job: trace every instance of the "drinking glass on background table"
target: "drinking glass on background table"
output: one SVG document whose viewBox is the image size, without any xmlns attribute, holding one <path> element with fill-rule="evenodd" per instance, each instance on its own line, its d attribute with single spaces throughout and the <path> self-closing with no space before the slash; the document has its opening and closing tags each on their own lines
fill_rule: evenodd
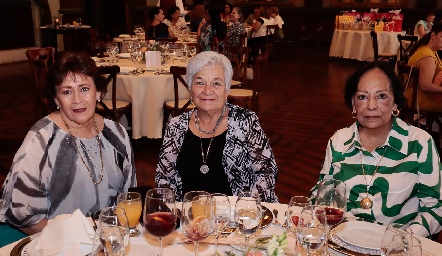
<svg viewBox="0 0 442 256">
<path fill-rule="evenodd" d="M 217 252 L 218 246 L 218 241 L 220 233 L 225 229 L 227 225 L 230 221 L 231 217 L 230 202 L 227 195 L 219 193 L 213 193 L 212 196 L 215 205 L 214 208 L 215 209 L 214 216 L 214 224 L 215 246 L 215 255 L 219 255 L 218 250 Z"/>
<path fill-rule="evenodd" d="M 296 235 L 296 231 L 298 224 L 301 212 L 302 212 L 303 207 L 310 204 L 310 200 L 308 197 L 304 196 L 292 196 L 288 205 L 287 216 L 289 231 Z"/>
<path fill-rule="evenodd" d="M 125 193 L 120 193 L 117 198 L 117 206 L 123 208 L 125 211 L 128 219 L 130 231 L 130 235 L 131 237 L 135 237 L 139 235 L 139 231 L 137 228 L 141 214 L 142 210 L 141 194 L 140 194 L 136 192 L 127 192 Z"/>
<path fill-rule="evenodd" d="M 182 46 L 182 52 L 183 56 L 182 61 L 185 62 L 186 62 L 189 55 L 190 50 L 188 45 L 185 43 L 183 43 Z"/>
<path fill-rule="evenodd" d="M 422 254 L 422 248 L 420 240 L 415 237 L 411 234 L 397 234 L 395 235 L 394 235 L 388 247 L 387 255 L 390 256 L 421 256 Z"/>
<path fill-rule="evenodd" d="M 383 236 L 380 249 L 381 249 L 381 254 L 382 256 L 386 256 L 389 249 L 389 245 L 390 245 L 395 235 L 411 235 L 412 231 L 408 226 L 404 224 L 394 223 L 390 223 L 387 227 Z"/>
<path fill-rule="evenodd" d="M 328 230 L 329 228 L 326 222 L 326 213 L 325 209 L 321 206 L 317 205 L 308 205 L 304 206 L 299 219 L 296 234 L 298 244 L 306 251 L 308 256 L 315 255 L 325 255 L 327 252 L 327 244 Z M 299 250 L 299 246 L 296 248 Z"/>
<path fill-rule="evenodd" d="M 202 191 L 190 191 L 185 194 L 183 198 L 182 208 L 181 212 L 180 221 L 181 227 L 185 236 L 189 239 L 192 240 L 195 246 L 195 256 L 199 256 L 199 241 L 200 241 L 206 238 L 213 232 L 214 224 L 214 202 L 211 196 L 208 192 Z"/>
<path fill-rule="evenodd" d="M 115 63 L 117 62 L 117 58 L 116 57 L 119 52 L 119 48 L 117 43 L 111 43 L 106 47 L 106 51 L 110 57 L 111 63 Z"/>
<path fill-rule="evenodd" d="M 192 57 L 196 55 L 196 46 L 189 46 L 189 53 L 190 57 Z"/>
<path fill-rule="evenodd" d="M 343 181 L 332 179 L 324 179 L 319 183 L 318 188 L 316 199 L 316 204 L 323 206 L 326 212 L 327 218 L 327 224 L 330 226 L 335 226 L 343 220 L 344 214 L 346 211 L 347 204 L 346 189 L 346 185 Z"/>
<path fill-rule="evenodd" d="M 176 212 L 175 195 L 172 189 L 168 188 L 155 188 L 149 190 L 146 194 L 144 210 L 144 226 L 149 234 L 159 238 L 160 248 L 159 256 L 163 256 L 163 251 L 162 238 L 172 233 L 176 226 Z"/>
<path fill-rule="evenodd" d="M 262 209 L 259 195 L 255 194 L 251 192 L 241 192 L 238 197 L 235 207 L 234 218 L 240 233 L 244 235 L 246 251 L 249 251 L 249 240 L 252 235 L 258 230 L 261 222 L 262 213 Z"/>
</svg>

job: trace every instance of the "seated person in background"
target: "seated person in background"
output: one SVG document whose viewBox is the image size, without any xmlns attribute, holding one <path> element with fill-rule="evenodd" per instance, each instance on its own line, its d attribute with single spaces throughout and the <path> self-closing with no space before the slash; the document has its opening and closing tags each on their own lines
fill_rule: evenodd
<svg viewBox="0 0 442 256">
<path fill-rule="evenodd" d="M 434 11 L 429 11 L 425 17 L 425 20 L 421 20 L 416 23 L 414 30 L 414 35 L 420 37 L 418 38 L 422 38 L 423 36 L 431 31 L 435 17 L 435 13 Z"/>
<path fill-rule="evenodd" d="M 234 7 L 231 13 L 232 21 L 231 25 L 227 28 L 227 46 L 242 46 L 242 37 L 246 32 L 245 27 L 243 23 L 243 14 L 241 8 L 237 7 Z"/>
<path fill-rule="evenodd" d="M 434 79 L 442 70 L 442 64 L 437 52 L 442 50 L 442 23 L 437 23 L 432 28 L 431 32 L 427 34 L 416 43 L 410 51 L 410 57 L 408 61 L 408 65 L 413 66 L 417 66 L 419 70 L 418 104 L 420 109 L 433 112 L 442 112 L 442 101 L 435 99 L 442 94 L 442 85 L 434 83 Z M 405 93 L 409 107 L 411 105 L 413 87 L 409 85 Z"/>
<path fill-rule="evenodd" d="M 254 24 L 256 20 L 260 17 L 260 10 L 261 6 L 259 5 L 253 5 L 253 13 L 249 15 L 245 22 L 246 24 L 250 25 L 250 26 Z"/>
<path fill-rule="evenodd" d="M 170 29 L 179 29 L 187 26 L 186 21 L 185 22 L 184 18 L 180 17 L 180 9 L 176 6 L 174 6 L 170 8 L 167 16 L 167 19 L 164 19 L 163 23 L 167 25 Z"/>
<path fill-rule="evenodd" d="M 221 21 L 220 15 L 222 10 L 214 6 L 213 7 L 209 7 L 207 11 L 205 17 L 198 27 L 197 35 L 198 45 L 198 52 L 207 51 L 212 50 L 212 39 L 217 38 L 219 43 L 218 48 L 222 49 L 223 45 L 223 41 L 226 35 L 227 31 L 227 26 L 225 22 Z"/>
<path fill-rule="evenodd" d="M 184 194 L 189 191 L 196 190 L 202 190 L 211 193 L 219 192 L 228 195 L 237 195 L 241 192 L 247 190 L 260 194 L 262 201 L 267 202 L 279 202 L 274 192 L 277 167 L 269 142 L 260 125 L 257 115 L 253 112 L 227 103 L 227 99 L 233 72 L 230 61 L 223 55 L 212 51 L 206 51 L 198 54 L 191 58 L 187 66 L 186 78 L 193 101 L 197 109 L 182 114 L 171 119 L 166 128 L 162 147 L 159 156 L 155 179 L 157 187 L 170 187 L 176 192 L 176 200 L 181 201 Z"/>
<path fill-rule="evenodd" d="M 273 23 L 274 25 L 278 25 L 279 29 L 282 29 L 284 22 L 280 15 L 279 16 L 279 11 L 278 7 L 271 7 L 269 8 L 270 20 L 274 22 Z"/>
<path fill-rule="evenodd" d="M 233 7 L 230 3 L 226 3 L 224 7 L 224 12 L 221 13 L 221 20 L 225 22 L 226 23 L 230 23 L 231 21 L 231 14 Z"/>
<path fill-rule="evenodd" d="M 160 38 L 173 37 L 173 33 L 170 31 L 169 26 L 164 23 L 163 24 L 164 17 L 165 17 L 162 9 L 158 7 L 153 7 L 149 12 L 149 19 L 152 20 L 147 32 L 147 38 Z"/>
<path fill-rule="evenodd" d="M 191 31 L 193 32 L 197 32 L 199 25 L 204 18 L 205 16 L 206 11 L 204 5 L 200 4 L 198 5 L 196 5 L 192 10 L 190 18 L 190 23 Z"/>
<path fill-rule="evenodd" d="M 273 23 L 274 22 L 270 21 L 268 11 L 266 7 L 261 7 L 259 11 L 259 17 L 256 21 L 252 26 L 252 33 L 251 38 L 248 42 L 248 44 L 251 48 L 250 59 L 253 63 L 254 58 L 258 55 L 259 51 L 259 47 L 266 44 L 267 42 L 267 25 L 272 25 Z"/>
<path fill-rule="evenodd" d="M 370 62 L 362 67 L 349 77 L 346 83 L 344 96 L 346 105 L 352 110 L 351 116 L 357 120 L 353 125 L 337 131 L 329 140 L 322 169 L 318 180 L 329 179 L 337 179 L 345 182 L 347 193 L 347 211 L 352 215 L 368 221 L 376 221 L 383 224 L 400 223 L 409 225 L 413 233 L 425 237 L 442 231 L 441 176 L 441 170 L 442 166 L 433 139 L 427 132 L 406 123 L 398 117 L 400 108 L 405 104 L 402 85 L 392 67 L 385 62 Z M 317 186 L 312 189 L 314 197 L 317 192 Z"/>
<path fill-rule="evenodd" d="M 0 246 L 28 235 L 40 232 L 46 225 L 48 221 L 60 214 L 71 214 L 77 209 L 87 216 L 103 208 L 114 204 L 118 194 L 136 186 L 136 178 L 131 143 L 125 129 L 119 123 L 104 118 L 95 112 L 96 104 L 107 92 L 107 84 L 94 62 L 86 53 L 72 52 L 64 52 L 49 71 L 45 94 L 49 107 L 53 112 L 40 120 L 31 128 L 15 156 L 11 169 L 2 187 L 0 205 Z"/>
</svg>

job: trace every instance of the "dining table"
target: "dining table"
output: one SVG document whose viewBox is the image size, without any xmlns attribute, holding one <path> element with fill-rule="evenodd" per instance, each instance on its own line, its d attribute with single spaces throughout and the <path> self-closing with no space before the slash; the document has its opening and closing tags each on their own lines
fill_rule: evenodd
<svg viewBox="0 0 442 256">
<path fill-rule="evenodd" d="M 365 30 L 351 30 L 335 29 L 333 35 L 329 53 L 329 57 L 336 57 L 348 59 L 353 59 L 361 61 L 366 61 L 373 60 L 374 54 L 370 32 Z M 405 35 L 406 31 L 398 32 L 380 31 L 377 32 L 378 44 L 378 52 L 387 53 L 392 53 L 397 54 L 399 49 L 399 42 L 397 36 L 398 34 Z"/>
<path fill-rule="evenodd" d="M 263 221 L 268 222 L 252 236 L 249 243 L 252 249 L 263 253 L 267 252 L 265 248 L 256 246 L 255 242 L 257 238 L 272 236 L 279 236 L 286 232 L 288 243 L 288 247 L 285 252 L 285 255 L 305 255 L 298 250 L 295 236 L 286 228 L 280 225 L 285 222 L 285 213 L 288 209 L 287 204 L 271 203 L 261 202 L 265 208 L 267 213 L 263 215 Z M 135 256 L 139 255 L 148 256 L 155 256 L 158 254 L 159 244 L 158 238 L 149 235 L 144 229 L 142 225 L 137 225 L 141 233 L 138 237 L 130 237 L 129 242 L 125 250 L 125 256 Z M 171 234 L 163 238 L 163 255 L 168 256 L 190 256 L 194 255 L 194 244 L 186 238 L 179 227 Z M 229 235 L 219 237 L 218 251 L 224 256 L 229 252 L 239 256 L 243 256 L 244 244 L 244 239 L 236 230 Z M 438 256 L 442 255 L 442 245 L 429 239 L 417 236 L 421 242 L 422 246 L 423 256 Z M 199 250 L 199 255 L 204 256 L 214 255 L 215 250 L 214 237 L 210 236 L 204 240 L 200 241 Z M 328 250 L 331 256 L 348 256 L 355 255 L 359 256 L 365 254 L 359 254 L 337 247 L 337 251 L 330 247 Z M 9 255 L 21 255 L 19 254 L 10 254 L 17 247 L 20 241 L 13 243 L 0 248 L 0 255 L 4 256 Z M 230 200 L 232 216 L 237 197 L 230 195 L 229 200 Z M 277 223 L 274 213 L 275 208 L 279 213 L 277 216 Z M 363 240 L 371 238 L 362 236 L 357 239 Z M 177 208 L 180 208 L 181 203 L 177 203 Z M 37 234 L 31 238 L 36 238 Z M 297 210 L 301 211 L 301 207 Z M 349 220 L 349 222 L 357 220 Z M 366 223 L 361 221 L 357 222 Z"/>
</svg>

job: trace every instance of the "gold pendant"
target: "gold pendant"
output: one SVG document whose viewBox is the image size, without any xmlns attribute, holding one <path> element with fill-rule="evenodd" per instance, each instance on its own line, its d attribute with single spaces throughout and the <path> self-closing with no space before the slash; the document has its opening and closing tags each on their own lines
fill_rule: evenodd
<svg viewBox="0 0 442 256">
<path fill-rule="evenodd" d="M 360 205 L 363 209 L 367 209 L 371 208 L 373 204 L 372 200 L 367 197 L 365 198 L 360 201 Z"/>
</svg>

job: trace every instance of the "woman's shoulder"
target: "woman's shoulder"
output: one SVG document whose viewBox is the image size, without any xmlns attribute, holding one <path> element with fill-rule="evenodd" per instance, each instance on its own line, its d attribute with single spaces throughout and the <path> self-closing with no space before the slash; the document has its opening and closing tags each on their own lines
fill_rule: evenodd
<svg viewBox="0 0 442 256">
<path fill-rule="evenodd" d="M 409 62 L 408 60 L 408 65 L 415 66 L 417 65 L 420 60 L 426 57 L 430 57 L 436 59 L 436 57 L 434 51 L 428 46 L 426 45 L 424 45 L 420 47 L 410 56 Z"/>
<path fill-rule="evenodd" d="M 104 128 L 102 132 L 106 135 L 109 133 L 112 133 L 123 139 L 128 137 L 127 131 L 126 130 L 123 125 L 122 125 L 118 122 L 105 118 L 104 119 Z"/>
</svg>

